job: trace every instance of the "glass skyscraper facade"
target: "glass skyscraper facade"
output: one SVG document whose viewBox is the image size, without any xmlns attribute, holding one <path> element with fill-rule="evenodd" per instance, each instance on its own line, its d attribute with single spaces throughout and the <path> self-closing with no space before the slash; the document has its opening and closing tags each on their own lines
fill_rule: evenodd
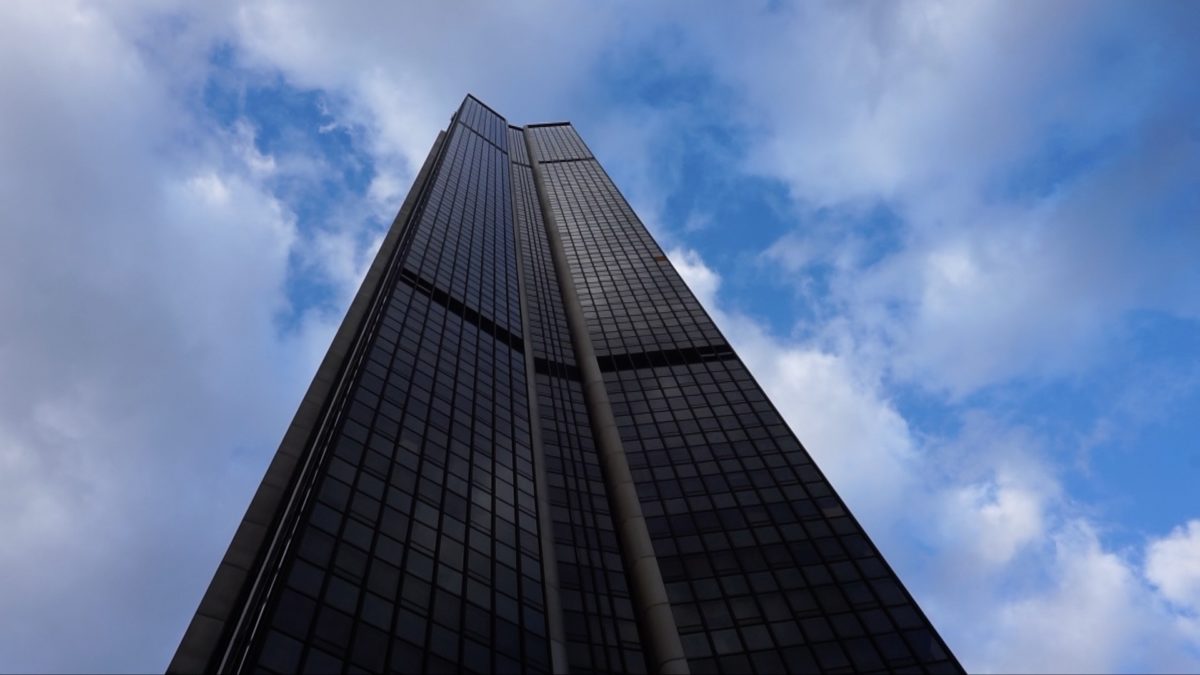
<svg viewBox="0 0 1200 675">
<path fill-rule="evenodd" d="M 216 671 L 319 672 L 961 672 L 960 666 L 570 124 L 514 125 L 469 95 L 437 139 L 278 451 L 169 668 L 174 672 Z"/>
</svg>

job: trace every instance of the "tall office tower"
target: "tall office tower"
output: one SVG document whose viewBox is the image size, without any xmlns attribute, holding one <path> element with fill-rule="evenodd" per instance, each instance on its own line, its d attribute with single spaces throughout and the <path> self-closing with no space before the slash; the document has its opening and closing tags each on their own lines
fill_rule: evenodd
<svg viewBox="0 0 1200 675">
<path fill-rule="evenodd" d="M 961 672 L 961 668 L 569 123 L 516 127 L 470 96 L 435 142 L 243 520 L 171 664 L 170 671 L 633 672 Z"/>
</svg>

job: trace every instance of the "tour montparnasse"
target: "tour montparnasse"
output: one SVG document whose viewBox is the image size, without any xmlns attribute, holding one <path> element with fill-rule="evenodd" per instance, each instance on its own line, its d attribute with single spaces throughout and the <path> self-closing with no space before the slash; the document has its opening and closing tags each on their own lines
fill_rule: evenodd
<svg viewBox="0 0 1200 675">
<path fill-rule="evenodd" d="M 436 140 L 329 349 L 170 665 L 170 672 L 666 672 L 962 672 L 961 667 L 569 122 L 515 126 L 469 95 Z"/>
</svg>

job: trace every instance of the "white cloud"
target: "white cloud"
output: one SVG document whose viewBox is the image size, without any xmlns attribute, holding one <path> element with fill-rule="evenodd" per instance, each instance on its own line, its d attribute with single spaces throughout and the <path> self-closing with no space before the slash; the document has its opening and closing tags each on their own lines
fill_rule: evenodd
<svg viewBox="0 0 1200 675">
<path fill-rule="evenodd" d="M 217 174 L 213 173 L 196 176 L 187 181 L 185 186 L 188 191 L 205 202 L 210 206 L 218 207 L 225 206 L 229 200 L 229 189 Z"/>
<path fill-rule="evenodd" d="M 1145 609 L 1140 606 L 1135 578 L 1123 560 L 1101 548 L 1093 532 L 1084 526 L 1061 533 L 1055 540 L 1055 563 L 1052 583 L 1047 592 L 1010 603 L 1003 607 L 995 624 L 998 634 L 988 645 L 991 650 L 991 668 L 999 672 L 1097 672 L 1110 670 L 1124 659 L 1148 627 Z"/>
<path fill-rule="evenodd" d="M 1140 580 L 1139 568 L 1126 555 L 1104 549 L 1094 529 L 1083 520 L 1071 520 L 1053 533 L 1048 583 L 1035 592 L 999 603 L 1000 609 L 994 620 L 977 629 L 986 653 L 986 672 L 1194 672 L 1200 657 L 1200 640 L 1179 621 L 1180 617 L 1165 609 L 1158 595 Z"/>
<path fill-rule="evenodd" d="M 1200 614 L 1200 521 L 1193 520 L 1173 530 L 1168 536 L 1150 542 L 1147 548 L 1145 567 L 1146 577 L 1159 588 L 1164 597 L 1177 605 L 1187 608 L 1194 614 Z"/>
<path fill-rule="evenodd" d="M 1146 200 L 1169 200 L 1177 187 L 1165 179 L 1139 178 L 1136 198 L 1124 184 L 1140 171 L 1122 166 L 1093 175 L 1054 200 L 1030 209 L 980 209 L 981 226 L 919 242 L 871 269 L 849 269 L 838 285 L 850 316 L 875 317 L 868 309 L 882 305 L 901 306 L 885 323 L 865 326 L 883 332 L 896 349 L 896 372 L 906 378 L 964 394 L 1018 377 L 1052 378 L 1075 374 L 1093 365 L 1114 346 L 1126 314 L 1134 310 L 1163 310 L 1187 316 L 1194 312 L 1188 289 L 1200 288 L 1200 279 L 1179 256 L 1179 250 L 1200 250 L 1200 237 L 1180 231 L 1178 236 L 1145 238 L 1146 229 L 1159 230 L 1162 224 L 1142 224 Z M 1184 173 L 1186 162 L 1175 166 Z"/>
<path fill-rule="evenodd" d="M 1196 55 L 1153 46 L 1172 30 L 1169 16 L 1128 15 L 1119 7 L 1066 2 L 1014 8 L 1004 3 L 944 3 L 872 6 L 806 5 L 781 9 L 766 16 L 734 11 L 711 24 L 698 21 L 692 39 L 740 101 L 733 118 L 750 130 L 746 170 L 779 179 L 790 189 L 804 222 L 772 246 L 767 257 L 795 276 L 800 287 L 815 263 L 830 265 L 830 292 L 812 300 L 845 320 L 826 329 L 830 338 L 877 344 L 891 356 L 894 375 L 932 390 L 959 396 L 1019 378 L 1054 378 L 1073 375 L 1110 355 L 1128 312 L 1146 308 L 1196 319 L 1200 276 L 1189 260 L 1200 252 L 1200 232 L 1188 224 L 1200 217 L 1188 180 L 1200 167 L 1200 148 L 1184 111 L 1197 107 L 1163 72 L 1185 77 Z M 871 234 L 870 207 L 885 204 L 901 220 L 892 249 L 863 256 L 863 234 Z M 851 214 L 850 219 L 819 222 L 829 210 Z M 746 45 L 740 50 L 717 49 L 731 41 Z"/>
<path fill-rule="evenodd" d="M 236 145 L 237 151 L 245 165 L 257 176 L 268 176 L 276 172 L 277 166 L 273 156 L 262 153 L 258 148 L 256 142 L 257 133 L 253 126 L 246 119 L 240 119 L 235 125 L 234 130 L 237 141 Z"/>
<path fill-rule="evenodd" d="M 695 250 L 677 248 L 666 251 L 668 257 L 679 274 L 707 311 L 711 313 L 718 311 L 717 294 L 720 284 L 720 276 L 706 265 L 702 258 Z"/>
<path fill-rule="evenodd" d="M 0 11 L 0 86 L 11 93 L 0 129 L 0 199 L 5 205 L 5 225 L 0 230 L 0 383 L 0 578 L 0 651 L 5 669 L 17 671 L 146 670 L 164 667 L 300 394 L 332 326 L 306 319 L 294 333 L 280 335 L 275 316 L 288 307 L 283 285 L 296 238 L 292 216 L 260 183 L 264 158 L 248 154 L 247 143 L 198 121 L 176 93 L 188 71 L 165 72 L 138 47 L 147 36 L 122 31 L 154 22 L 123 23 L 88 6 L 7 4 Z M 191 39 L 179 39 L 180 50 L 191 49 Z"/>
<path fill-rule="evenodd" d="M 1025 545 L 1041 540 L 1045 529 L 1042 499 L 1037 493 L 1021 485 L 1013 485 L 994 480 L 966 485 L 951 491 L 945 507 L 947 518 L 958 531 L 956 540 L 972 548 L 977 558 L 983 565 L 996 566 L 1007 564 Z"/>
</svg>

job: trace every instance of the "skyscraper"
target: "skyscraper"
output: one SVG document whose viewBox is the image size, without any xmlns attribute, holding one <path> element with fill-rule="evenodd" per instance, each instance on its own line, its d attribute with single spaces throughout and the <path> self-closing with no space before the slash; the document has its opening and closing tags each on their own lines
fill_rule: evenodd
<svg viewBox="0 0 1200 675">
<path fill-rule="evenodd" d="M 437 139 L 311 385 L 170 666 L 170 671 L 695 672 L 962 671 L 957 662 L 570 124 L 514 125 L 469 95 Z"/>
</svg>

